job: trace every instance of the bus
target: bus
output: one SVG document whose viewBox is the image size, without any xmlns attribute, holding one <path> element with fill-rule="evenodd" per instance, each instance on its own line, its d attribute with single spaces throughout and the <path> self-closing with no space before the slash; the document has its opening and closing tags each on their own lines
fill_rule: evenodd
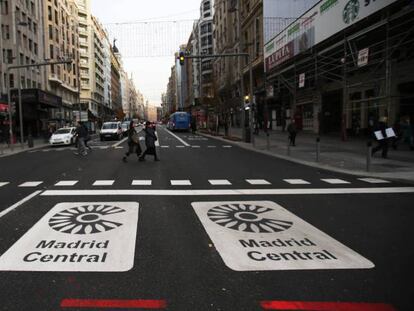
<svg viewBox="0 0 414 311">
<path fill-rule="evenodd" d="M 190 130 L 191 126 L 191 116 L 189 113 L 185 112 L 176 112 L 172 114 L 171 114 L 167 125 L 168 129 L 172 131 L 178 130 L 182 130 L 186 131 Z"/>
</svg>

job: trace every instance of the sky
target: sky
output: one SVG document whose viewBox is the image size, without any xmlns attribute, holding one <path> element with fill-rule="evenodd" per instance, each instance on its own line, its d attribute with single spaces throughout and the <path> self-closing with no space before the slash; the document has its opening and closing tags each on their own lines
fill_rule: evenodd
<svg viewBox="0 0 414 311">
<path fill-rule="evenodd" d="M 192 20 L 199 19 L 200 0 L 182 0 L 178 1 L 154 0 L 147 1 L 141 0 L 92 0 L 92 14 L 100 20 L 109 33 L 112 41 L 114 36 L 118 39 L 116 44 L 123 56 L 123 63 L 125 71 L 132 75 L 136 88 L 140 90 L 149 102 L 157 106 L 161 105 L 161 93 L 166 91 L 168 81 L 174 61 L 174 51 L 178 50 L 180 44 L 186 43 L 191 31 Z"/>
</svg>

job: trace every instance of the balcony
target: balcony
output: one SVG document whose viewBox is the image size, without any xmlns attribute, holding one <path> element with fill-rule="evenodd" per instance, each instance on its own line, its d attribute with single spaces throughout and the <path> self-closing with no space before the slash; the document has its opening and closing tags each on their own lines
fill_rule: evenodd
<svg viewBox="0 0 414 311">
<path fill-rule="evenodd" d="M 62 81 L 56 73 L 52 73 L 50 74 L 49 75 L 49 81 L 52 83 L 56 83 L 60 85 L 63 83 Z"/>
</svg>

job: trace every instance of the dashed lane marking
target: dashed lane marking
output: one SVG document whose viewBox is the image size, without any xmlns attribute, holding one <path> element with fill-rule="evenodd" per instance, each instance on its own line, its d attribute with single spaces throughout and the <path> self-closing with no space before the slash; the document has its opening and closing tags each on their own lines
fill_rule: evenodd
<svg viewBox="0 0 414 311">
<path fill-rule="evenodd" d="M 192 185 L 190 180 L 171 180 L 170 182 L 172 186 L 188 186 Z"/>
<path fill-rule="evenodd" d="M 8 182 L 0 182 L 0 187 L 2 187 L 10 183 Z"/>
<path fill-rule="evenodd" d="M 93 186 L 112 186 L 114 184 L 115 180 L 98 180 L 93 183 Z"/>
<path fill-rule="evenodd" d="M 263 179 L 246 179 L 246 183 L 247 182 L 252 185 L 270 185 L 271 183 Z"/>
<path fill-rule="evenodd" d="M 207 148 L 217 148 L 217 146 L 207 146 Z"/>
<path fill-rule="evenodd" d="M 133 186 L 148 186 L 152 185 L 152 180 L 133 180 L 132 183 Z"/>
<path fill-rule="evenodd" d="M 343 311 L 397 311 L 393 306 L 389 304 L 379 303 L 362 303 L 340 302 L 316 302 L 294 301 L 261 301 L 260 303 L 261 307 L 265 310 L 300 310 L 307 311 L 305 310 L 324 311 L 328 310 Z"/>
<path fill-rule="evenodd" d="M 359 180 L 369 183 L 376 184 L 381 184 L 390 183 L 390 182 L 385 180 L 373 178 L 359 178 Z"/>
<path fill-rule="evenodd" d="M 290 184 L 295 185 L 305 185 L 310 184 L 309 182 L 302 179 L 284 179 L 284 181 Z"/>
<path fill-rule="evenodd" d="M 320 179 L 323 181 L 330 184 L 350 184 L 350 182 L 340 179 Z"/>
<path fill-rule="evenodd" d="M 135 196 L 139 195 L 146 196 L 215 196 L 226 195 L 230 196 L 251 195 L 323 195 L 346 194 L 380 194 L 403 193 L 414 193 L 414 187 L 380 187 L 378 188 L 320 188 L 298 189 L 212 189 L 208 190 L 204 189 L 174 189 L 176 190 L 150 189 L 146 190 L 140 189 L 132 190 L 128 189 L 120 190 L 109 189 L 101 190 L 48 190 L 42 193 L 41 196 L 112 196 L 116 195 L 121 196 Z"/>
<path fill-rule="evenodd" d="M 231 182 L 227 180 L 223 179 L 219 179 L 221 180 L 209 180 L 209 183 L 212 185 L 231 185 Z"/>
<path fill-rule="evenodd" d="M 234 146 L 228 145 L 224 145 L 223 148 L 232 148 Z"/>
<path fill-rule="evenodd" d="M 77 184 L 79 182 L 77 181 L 59 181 L 59 182 L 54 185 L 57 186 L 73 186 Z"/>
<path fill-rule="evenodd" d="M 43 181 L 29 181 L 31 182 L 26 182 L 18 186 L 18 187 L 27 188 L 31 188 L 36 187 L 43 183 Z"/>
<path fill-rule="evenodd" d="M 187 146 L 180 145 L 178 146 L 175 147 L 177 148 L 185 148 Z"/>
<path fill-rule="evenodd" d="M 60 306 L 62 308 L 113 308 L 120 309 L 118 308 L 127 309 L 164 309 L 168 306 L 165 300 L 144 300 L 140 299 L 136 300 L 118 300 L 96 299 L 62 299 Z"/>
</svg>

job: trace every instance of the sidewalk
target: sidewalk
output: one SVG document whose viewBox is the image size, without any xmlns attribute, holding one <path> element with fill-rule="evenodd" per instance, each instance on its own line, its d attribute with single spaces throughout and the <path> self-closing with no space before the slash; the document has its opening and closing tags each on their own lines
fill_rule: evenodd
<svg viewBox="0 0 414 311">
<path fill-rule="evenodd" d="M 382 159 L 380 151 L 375 154 L 371 161 L 370 171 L 367 171 L 367 156 L 368 152 L 367 139 L 351 137 L 346 141 L 342 141 L 340 137 L 324 135 L 320 136 L 320 153 L 318 162 L 317 160 L 317 145 L 316 140 L 318 136 L 316 134 L 299 132 L 296 141 L 296 147 L 288 147 L 288 133 L 280 131 L 269 131 L 269 137 L 262 130 L 258 135 L 254 135 L 255 144 L 242 142 L 241 138 L 242 132 L 240 128 L 231 128 L 231 137 L 224 137 L 224 128 L 219 132 L 219 136 L 206 135 L 230 142 L 243 148 L 252 150 L 294 162 L 322 169 L 343 173 L 361 176 L 365 176 L 388 179 L 405 182 L 414 183 L 414 151 L 410 151 L 407 145 L 400 144 L 398 150 L 393 150 L 390 145 L 388 155 L 389 159 Z M 377 143 L 373 142 L 373 148 Z"/>
<path fill-rule="evenodd" d="M 27 140 L 23 145 L 23 146 L 18 142 L 13 145 L 13 148 L 4 143 L 0 143 L 0 158 L 16 154 L 30 150 L 34 150 L 42 148 L 47 146 L 50 144 L 43 138 L 34 138 L 33 141 L 33 148 L 29 148 L 28 145 Z"/>
</svg>

